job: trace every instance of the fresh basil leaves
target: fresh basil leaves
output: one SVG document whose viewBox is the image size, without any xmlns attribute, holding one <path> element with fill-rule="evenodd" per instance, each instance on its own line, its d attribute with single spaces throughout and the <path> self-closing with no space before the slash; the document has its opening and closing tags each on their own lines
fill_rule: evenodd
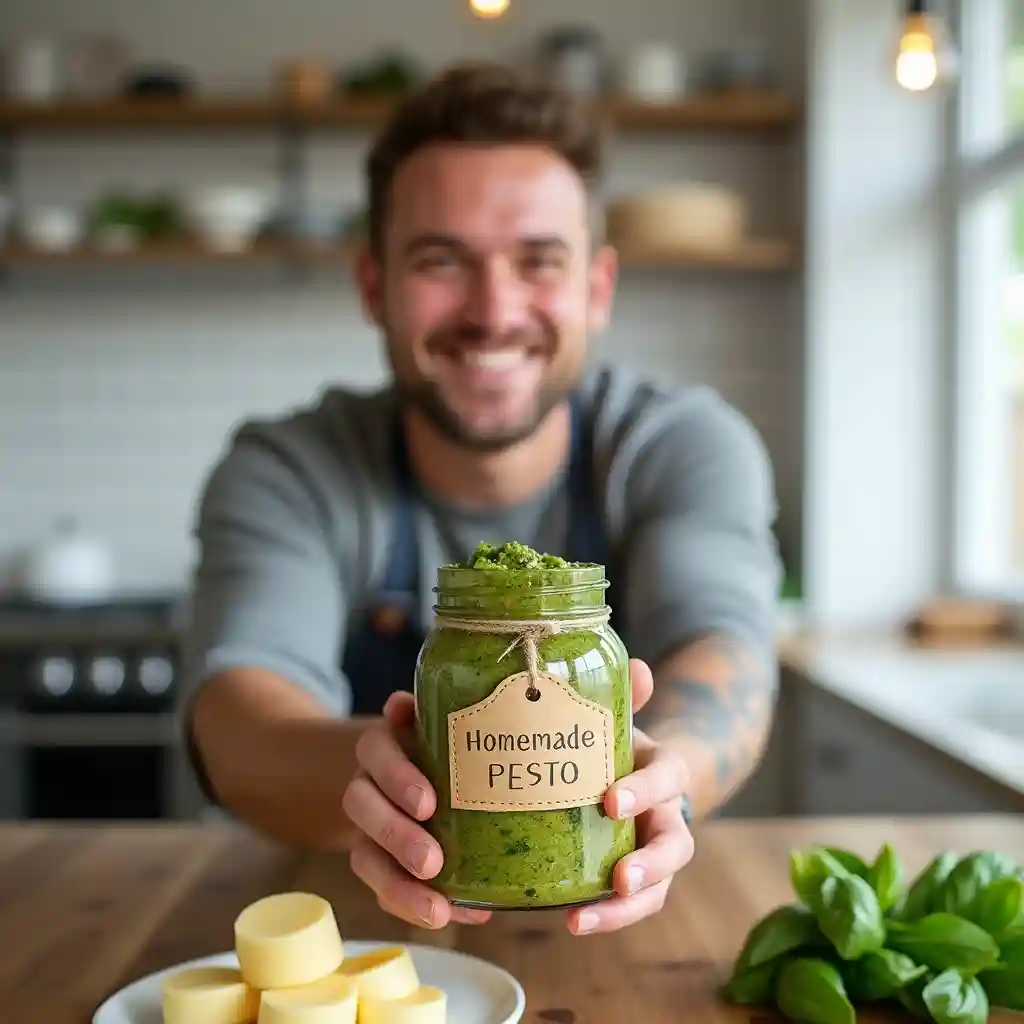
<svg viewBox="0 0 1024 1024">
<path fill-rule="evenodd" d="M 776 908 L 752 927 L 721 991 L 724 998 L 737 1004 L 773 1006 L 799 1024 L 856 1024 L 856 1006 L 885 1003 L 902 1007 L 929 1024 L 986 1024 L 990 1006 L 1024 1011 L 1024 874 L 1015 858 L 999 851 L 976 851 L 963 856 L 950 852 L 939 853 L 910 881 L 895 849 L 887 842 L 869 861 L 854 851 L 823 845 L 791 851 L 788 876 L 798 900 Z"/>
</svg>

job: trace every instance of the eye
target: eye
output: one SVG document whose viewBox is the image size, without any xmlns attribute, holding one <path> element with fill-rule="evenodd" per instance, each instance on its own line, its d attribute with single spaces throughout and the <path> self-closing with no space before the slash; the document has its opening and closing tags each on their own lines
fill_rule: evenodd
<svg viewBox="0 0 1024 1024">
<path fill-rule="evenodd" d="M 529 273 L 541 273 L 556 272 L 562 270 L 565 265 L 565 255 L 560 252 L 534 252 L 525 256 L 522 262 L 523 269 Z"/>
<path fill-rule="evenodd" d="M 443 272 L 457 268 L 461 264 L 453 253 L 440 250 L 423 253 L 417 260 L 415 265 L 417 270 L 424 272 Z"/>
</svg>

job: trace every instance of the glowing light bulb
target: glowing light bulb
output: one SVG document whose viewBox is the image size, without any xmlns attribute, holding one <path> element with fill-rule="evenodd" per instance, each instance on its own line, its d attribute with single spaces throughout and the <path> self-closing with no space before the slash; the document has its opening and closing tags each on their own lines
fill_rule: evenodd
<svg viewBox="0 0 1024 1024">
<path fill-rule="evenodd" d="M 470 0 L 470 6 L 473 12 L 479 17 L 489 19 L 498 18 L 506 12 L 509 6 L 510 0 Z"/>
<path fill-rule="evenodd" d="M 957 56 L 942 19 L 927 13 L 925 0 L 910 0 L 907 12 L 902 24 L 895 57 L 895 75 L 897 84 L 911 92 L 924 92 L 940 84 L 944 84 L 956 76 Z"/>
<path fill-rule="evenodd" d="M 900 40 L 896 63 L 896 79 L 900 86 L 911 91 L 923 91 L 932 87 L 939 79 L 939 64 L 934 41 L 929 34 L 921 32 L 904 32 Z"/>
</svg>

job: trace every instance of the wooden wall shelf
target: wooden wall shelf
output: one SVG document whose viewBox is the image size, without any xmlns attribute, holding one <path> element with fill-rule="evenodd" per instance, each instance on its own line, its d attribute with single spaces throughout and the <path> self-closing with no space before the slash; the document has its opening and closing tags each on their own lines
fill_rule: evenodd
<svg viewBox="0 0 1024 1024">
<path fill-rule="evenodd" d="M 397 99 L 388 96 L 340 97 L 321 104 L 295 105 L 270 96 L 222 97 L 191 99 L 128 99 L 48 105 L 0 104 L 0 187 L 16 191 L 14 149 L 27 133 L 64 130 L 92 135 L 111 130 L 131 129 L 146 132 L 177 129 L 265 129 L 278 132 L 283 146 L 278 180 L 287 199 L 283 214 L 290 220 L 300 215 L 308 200 L 304 148 L 313 129 L 371 128 L 382 123 L 393 109 Z M 673 104 L 648 104 L 624 98 L 607 98 L 597 104 L 612 130 L 681 135 L 700 132 L 769 135 L 787 132 L 800 124 L 801 114 L 797 100 L 779 91 L 741 91 L 695 94 Z M 44 253 L 17 246 L 0 250 L 0 267 L 145 265 L 184 266 L 201 263 L 246 264 L 277 261 L 295 267 L 348 262 L 352 249 L 343 245 L 316 246 L 265 241 L 242 253 L 213 253 L 186 239 L 123 252 L 112 252 L 87 246 L 68 253 Z M 721 253 L 647 250 L 620 254 L 624 269 L 659 271 L 719 270 L 724 271 L 783 271 L 797 266 L 796 253 L 784 240 L 753 240 Z"/>
<path fill-rule="evenodd" d="M 149 244 L 125 250 L 109 250 L 88 245 L 65 251 L 47 251 L 19 245 L 13 245 L 0 249 L 0 264 L 9 268 L 23 267 L 74 266 L 167 266 L 209 263 L 246 264 L 282 260 L 298 249 L 271 242 L 261 242 L 243 251 L 218 251 L 187 240 Z"/>
<path fill-rule="evenodd" d="M 289 125 L 311 128 L 348 127 L 370 127 L 382 123 L 396 103 L 390 97 L 345 97 L 319 104 L 295 105 L 272 98 L 219 98 L 192 100 L 125 99 L 92 103 L 71 103 L 52 105 L 0 104 L 0 130 L 101 130 L 135 128 L 271 127 Z M 744 91 L 740 92 L 698 94 L 672 104 L 649 104 L 615 97 L 597 104 L 612 125 L 623 130 L 674 132 L 697 131 L 777 131 L 795 128 L 801 116 L 796 100 L 777 92 Z"/>
<path fill-rule="evenodd" d="M 68 252 L 52 253 L 14 246 L 0 250 L 0 265 L 8 269 L 55 266 L 185 266 L 207 264 L 252 264 L 272 262 L 292 262 L 298 265 L 350 265 L 353 253 L 352 247 L 343 245 L 326 246 L 271 241 L 267 240 L 241 252 L 218 252 L 189 241 L 154 244 L 127 251 L 107 251 L 86 246 Z M 793 268 L 796 261 L 792 246 L 782 240 L 752 240 L 739 247 L 719 252 L 684 251 L 632 251 L 619 254 L 624 269 L 665 270 L 711 269 L 741 271 L 782 271 Z"/>
</svg>

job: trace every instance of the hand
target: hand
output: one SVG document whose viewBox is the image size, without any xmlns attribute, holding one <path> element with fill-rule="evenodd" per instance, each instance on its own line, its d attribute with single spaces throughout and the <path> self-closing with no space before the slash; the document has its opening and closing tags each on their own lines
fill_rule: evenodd
<svg viewBox="0 0 1024 1024">
<path fill-rule="evenodd" d="M 351 850 L 350 861 L 354 873 L 375 893 L 382 910 L 418 926 L 439 929 L 452 921 L 474 925 L 490 920 L 491 912 L 456 907 L 425 882 L 439 873 L 444 859 L 438 842 L 417 822 L 429 819 L 436 809 L 436 794 L 426 777 L 412 764 L 408 754 L 413 745 L 414 699 L 409 693 L 395 693 L 384 706 L 384 721 L 365 730 L 355 749 L 360 768 L 345 792 L 343 808 L 360 833 Z M 635 771 L 612 786 L 605 798 L 605 811 L 612 817 L 636 816 L 640 848 L 616 864 L 612 882 L 618 895 L 602 903 L 568 912 L 568 926 L 575 933 L 616 930 L 659 911 L 662 907 L 673 875 L 691 859 L 694 844 L 680 812 L 679 799 L 689 779 L 683 761 L 635 730 Z M 630 664 L 634 712 L 646 704 L 654 690 L 649 666 L 635 658 Z M 639 868 L 644 876 L 637 891 L 630 887 L 630 869 Z M 635 795 L 635 804 L 627 810 L 623 793 L 627 790 Z M 592 927 L 588 914 L 597 915 Z"/>
<path fill-rule="evenodd" d="M 692 858 L 694 850 L 693 838 L 683 818 L 680 800 L 686 793 L 689 777 L 685 764 L 677 754 L 655 743 L 639 730 L 634 730 L 635 770 L 615 783 L 604 796 L 605 812 L 612 818 L 636 817 L 638 849 L 620 860 L 614 868 L 613 881 L 616 895 L 600 903 L 570 911 L 568 925 L 575 934 L 614 931 L 657 913 L 663 907 L 672 879 Z M 634 713 L 647 703 L 653 692 L 653 677 L 647 664 L 634 658 L 630 663 Z"/>
<path fill-rule="evenodd" d="M 409 759 L 408 751 L 412 749 L 415 702 L 411 693 L 394 693 L 384 707 L 384 720 L 366 729 L 355 747 L 359 769 L 346 790 L 342 808 L 360 832 L 351 850 L 350 863 L 355 874 L 375 893 L 381 909 L 415 925 L 435 929 L 443 928 L 451 921 L 468 924 L 483 923 L 491 917 L 490 912 L 456 907 L 423 880 L 433 878 L 440 870 L 444 859 L 439 844 L 418 822 L 429 819 L 436 807 L 436 795 L 428 780 Z"/>
</svg>

